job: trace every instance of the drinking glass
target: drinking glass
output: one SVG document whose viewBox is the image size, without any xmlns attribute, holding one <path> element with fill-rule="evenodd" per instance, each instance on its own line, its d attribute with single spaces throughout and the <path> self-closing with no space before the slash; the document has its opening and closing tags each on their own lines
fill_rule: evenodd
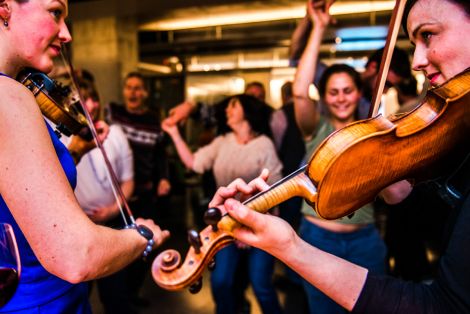
<svg viewBox="0 0 470 314">
<path fill-rule="evenodd" d="M 13 296 L 17 288 L 21 271 L 21 264 L 17 245 L 12 226 L 6 223 L 0 223 L 0 307 L 4 306 Z"/>
</svg>

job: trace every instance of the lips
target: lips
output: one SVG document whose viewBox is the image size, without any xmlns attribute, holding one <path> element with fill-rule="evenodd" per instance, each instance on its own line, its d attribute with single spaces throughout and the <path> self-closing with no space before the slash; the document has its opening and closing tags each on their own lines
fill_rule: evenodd
<svg viewBox="0 0 470 314">
<path fill-rule="evenodd" d="M 59 45 L 50 45 L 50 47 L 53 51 L 55 56 L 58 56 L 59 55 L 61 50 L 61 46 Z"/>
<path fill-rule="evenodd" d="M 428 74 L 427 77 L 430 82 L 431 85 L 437 85 L 437 81 L 440 75 L 439 73 L 431 73 L 433 74 Z"/>
</svg>

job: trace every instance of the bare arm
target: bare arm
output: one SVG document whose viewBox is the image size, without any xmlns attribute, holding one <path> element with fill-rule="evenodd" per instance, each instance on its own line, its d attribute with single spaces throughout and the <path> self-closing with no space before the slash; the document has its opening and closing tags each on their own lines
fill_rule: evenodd
<svg viewBox="0 0 470 314">
<path fill-rule="evenodd" d="M 308 137 L 312 135 L 319 121 L 319 116 L 317 103 L 309 98 L 309 87 L 313 82 L 317 68 L 320 48 L 324 33 L 329 23 L 331 18 L 328 12 L 330 3 L 324 12 L 322 8 L 317 8 L 318 3 L 323 3 L 319 1 L 314 2 L 309 0 L 307 3 L 307 9 L 308 15 L 311 19 L 314 26 L 310 33 L 306 46 L 302 54 L 295 76 L 293 84 L 293 88 L 295 112 L 296 121 L 304 137 Z"/>
<path fill-rule="evenodd" d="M 2 153 L 0 157 L 0 192 L 15 219 L 42 265 L 50 272 L 61 278 L 74 283 L 92 279 L 107 275 L 120 269 L 138 257 L 148 242 L 134 230 L 125 230 L 119 231 L 96 225 L 89 220 L 77 202 L 56 155 L 39 109 L 31 93 L 23 86 L 8 79 L 1 79 L 2 90 L 9 92 L 4 93 L 0 102 L 0 149 Z M 162 232 L 152 221 L 140 221 L 152 229 L 155 235 L 154 239 L 159 245 L 168 235 L 168 231 Z"/>
<path fill-rule="evenodd" d="M 187 100 L 186 100 L 180 104 L 177 105 L 169 111 L 169 116 L 166 120 L 168 124 L 173 125 L 175 125 L 181 122 L 182 123 L 186 121 L 189 117 L 193 111 L 195 111 L 197 107 L 196 104 L 191 101 Z"/>
<path fill-rule="evenodd" d="M 188 169 L 193 169 L 194 158 L 193 154 L 179 132 L 177 125 L 173 124 L 168 118 L 162 122 L 162 129 L 169 134 L 172 139 L 177 151 L 179 156 L 181 160 Z"/>
</svg>

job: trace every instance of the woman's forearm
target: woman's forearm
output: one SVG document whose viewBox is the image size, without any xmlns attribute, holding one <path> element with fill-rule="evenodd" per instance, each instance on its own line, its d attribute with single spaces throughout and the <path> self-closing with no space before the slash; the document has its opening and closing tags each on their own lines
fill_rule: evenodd
<svg viewBox="0 0 470 314">
<path fill-rule="evenodd" d="M 184 165 L 188 168 L 191 169 L 193 168 L 194 156 L 193 154 L 179 132 L 180 131 L 176 131 L 176 132 L 170 134 L 179 156 Z"/>
<path fill-rule="evenodd" d="M 273 254 L 306 280 L 323 292 L 336 302 L 349 311 L 352 310 L 361 292 L 367 276 L 367 269 L 361 267 L 318 249 L 310 245 L 297 236 L 289 248 L 283 248 Z"/>
</svg>

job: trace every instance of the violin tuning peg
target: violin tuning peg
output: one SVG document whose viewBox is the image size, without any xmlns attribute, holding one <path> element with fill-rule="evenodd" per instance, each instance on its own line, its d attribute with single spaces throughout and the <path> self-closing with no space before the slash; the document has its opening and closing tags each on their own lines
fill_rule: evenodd
<svg viewBox="0 0 470 314">
<path fill-rule="evenodd" d="M 222 216 L 220 209 L 213 207 L 215 208 L 209 208 L 205 213 L 203 218 L 205 223 L 208 225 L 211 225 L 214 232 L 217 232 L 218 230 L 217 223 L 221 220 Z"/>
<path fill-rule="evenodd" d="M 189 287 L 189 291 L 191 294 L 195 294 L 199 292 L 201 290 L 202 286 L 202 277 L 201 277 L 193 284 Z"/>
<path fill-rule="evenodd" d="M 211 260 L 208 264 L 208 266 L 207 266 L 209 271 L 213 271 L 215 269 L 216 265 L 215 258 Z"/>
<path fill-rule="evenodd" d="M 188 240 L 190 244 L 194 249 L 196 254 L 198 254 L 200 253 L 200 249 L 202 245 L 202 242 L 200 236 L 198 232 L 194 230 L 189 230 L 188 233 Z"/>
</svg>

